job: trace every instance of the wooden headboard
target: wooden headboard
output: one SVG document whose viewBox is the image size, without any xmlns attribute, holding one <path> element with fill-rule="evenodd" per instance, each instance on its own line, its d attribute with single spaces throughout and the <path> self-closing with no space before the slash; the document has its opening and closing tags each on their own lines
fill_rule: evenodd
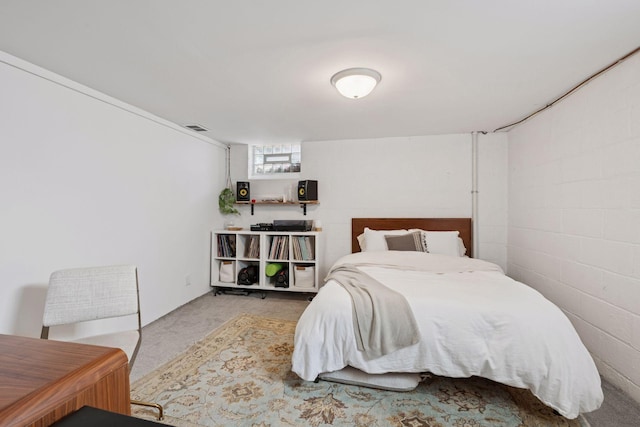
<svg viewBox="0 0 640 427">
<path fill-rule="evenodd" d="M 357 240 L 357 236 L 363 233 L 365 227 L 375 230 L 416 229 L 435 231 L 459 231 L 461 237 L 467 250 L 467 256 L 473 257 L 472 248 L 472 223 L 471 218 L 352 218 L 352 234 L 351 239 L 352 253 L 360 252 L 360 248 Z"/>
</svg>

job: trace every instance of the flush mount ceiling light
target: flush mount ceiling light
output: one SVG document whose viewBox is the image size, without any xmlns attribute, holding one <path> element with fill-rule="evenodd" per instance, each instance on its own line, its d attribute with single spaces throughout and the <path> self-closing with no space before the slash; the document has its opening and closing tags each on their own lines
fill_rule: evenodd
<svg viewBox="0 0 640 427">
<path fill-rule="evenodd" d="M 367 96 L 381 80 L 381 74 L 374 70 L 365 68 L 351 68 L 339 72 L 332 76 L 331 80 L 331 84 L 336 87 L 340 94 L 348 98 L 357 99 Z"/>
</svg>

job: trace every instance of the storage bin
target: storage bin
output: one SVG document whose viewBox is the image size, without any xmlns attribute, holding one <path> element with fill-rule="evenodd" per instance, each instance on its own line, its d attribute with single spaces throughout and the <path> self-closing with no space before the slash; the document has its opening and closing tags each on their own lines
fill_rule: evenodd
<svg viewBox="0 0 640 427">
<path fill-rule="evenodd" d="M 233 283 L 235 282 L 235 261 L 221 261 L 219 271 L 219 278 L 220 282 Z"/>
<path fill-rule="evenodd" d="M 298 265 L 294 267 L 294 286 L 300 288 L 313 288 L 315 284 L 314 280 L 315 276 L 315 267 L 311 266 L 302 266 Z"/>
</svg>

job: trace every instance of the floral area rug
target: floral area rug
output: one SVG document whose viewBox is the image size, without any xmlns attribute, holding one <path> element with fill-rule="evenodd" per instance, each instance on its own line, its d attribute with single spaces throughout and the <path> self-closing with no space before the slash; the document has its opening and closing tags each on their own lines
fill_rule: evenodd
<svg viewBox="0 0 640 427">
<path fill-rule="evenodd" d="M 506 386 L 480 378 L 459 379 L 431 376 L 411 392 L 393 392 L 321 381 L 317 383 L 304 381 L 291 372 L 291 357 L 296 322 L 244 314 L 230 320 L 181 355 L 132 384 L 132 398 L 160 403 L 165 407 L 165 423 L 183 427 L 216 426 L 402 426 L 428 427 L 533 426 L 546 427 L 565 426 L 579 427 L 579 420 L 567 420 L 542 404 L 528 391 Z M 155 414 L 144 408 L 133 406 L 133 415 L 152 420 Z"/>
</svg>

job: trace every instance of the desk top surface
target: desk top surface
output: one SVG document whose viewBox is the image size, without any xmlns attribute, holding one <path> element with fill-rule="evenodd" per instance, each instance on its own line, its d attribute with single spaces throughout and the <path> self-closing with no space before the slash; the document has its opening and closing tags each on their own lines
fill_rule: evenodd
<svg viewBox="0 0 640 427">
<path fill-rule="evenodd" d="M 76 383 L 78 387 L 82 385 L 82 379 L 88 377 L 94 380 L 115 367 L 127 362 L 127 357 L 122 350 L 113 348 L 74 343 L 6 335 L 0 335 L 0 414 L 12 405 L 36 394 L 46 393 L 48 388 L 53 392 L 54 386 L 63 382 Z"/>
</svg>

